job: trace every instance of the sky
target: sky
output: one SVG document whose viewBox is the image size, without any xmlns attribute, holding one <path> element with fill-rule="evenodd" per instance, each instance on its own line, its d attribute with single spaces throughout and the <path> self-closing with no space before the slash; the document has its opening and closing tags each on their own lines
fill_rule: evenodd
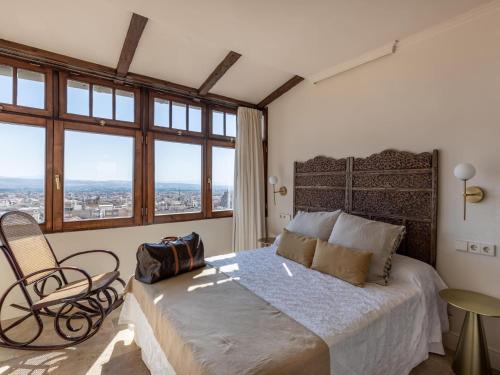
<svg viewBox="0 0 500 375">
<path fill-rule="evenodd" d="M 128 137 L 65 130 L 65 179 L 72 180 L 113 181 L 131 181 L 133 177 L 133 160 L 134 138 Z M 2 150 L 0 161 L 0 177 L 33 178 L 43 178 L 45 173 L 45 132 L 43 128 L 31 126 L 22 126 L 0 122 L 0 146 Z M 170 182 L 201 183 L 201 146 L 176 142 L 156 141 L 155 160 L 156 167 L 155 176 L 156 182 Z M 44 97 L 43 75 L 19 70 L 18 85 L 18 103 L 35 107 L 43 107 Z M 233 186 L 234 149 L 213 148 L 213 185 Z M 75 82 L 70 82 L 68 93 L 68 112 L 88 115 L 88 96 L 83 86 Z M 112 95 L 103 87 L 94 86 L 94 112 L 98 117 L 111 118 Z M 116 117 L 125 120 L 134 120 L 133 99 L 128 92 L 117 90 L 116 105 Z M 0 102 L 12 103 L 12 73 L 8 67 L 0 65 Z M 176 127 L 185 128 L 185 108 L 181 106 L 173 106 L 172 121 Z M 201 129 L 201 111 L 196 108 L 189 108 L 190 129 L 196 130 Z"/>
</svg>

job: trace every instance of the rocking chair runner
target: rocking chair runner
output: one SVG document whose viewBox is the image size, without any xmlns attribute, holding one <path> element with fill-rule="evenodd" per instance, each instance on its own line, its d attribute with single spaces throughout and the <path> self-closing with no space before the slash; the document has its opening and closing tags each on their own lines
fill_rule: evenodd
<svg viewBox="0 0 500 375">
<path fill-rule="evenodd" d="M 125 286 L 124 281 L 119 278 L 119 259 L 112 251 L 102 250 L 91 250 L 76 253 L 58 261 L 51 247 L 33 217 L 28 214 L 16 211 L 12 211 L 4 214 L 0 219 L 0 238 L 3 244 L 1 247 L 15 275 L 17 281 L 10 286 L 0 299 L 0 312 L 10 292 L 19 287 L 28 305 L 11 304 L 11 306 L 28 313 L 4 327 L 0 320 L 0 347 L 35 350 L 47 350 L 60 349 L 83 342 L 97 333 L 106 317 L 123 302 L 123 297 L 110 285 L 116 281 Z M 112 256 L 116 262 L 115 270 L 92 277 L 84 270 L 75 267 L 61 266 L 65 262 L 74 257 L 90 253 L 103 253 Z M 31 317 L 35 319 L 38 329 L 30 339 L 20 342 L 9 336 L 8 332 Z M 53 318 L 55 331 L 62 341 L 60 344 L 47 345 L 34 343 L 41 335 L 44 328 L 43 316 Z M 51 292 L 45 292 L 49 279 L 57 283 L 56 289 Z M 78 275 L 79 281 L 68 282 L 67 275 L 72 272 Z"/>
</svg>

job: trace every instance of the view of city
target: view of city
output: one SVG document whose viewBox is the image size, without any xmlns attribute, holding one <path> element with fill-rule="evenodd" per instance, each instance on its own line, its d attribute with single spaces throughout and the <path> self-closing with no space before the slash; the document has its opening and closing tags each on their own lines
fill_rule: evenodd
<svg viewBox="0 0 500 375">
<path fill-rule="evenodd" d="M 99 219 L 129 217 L 133 216 L 133 206 L 131 182 L 109 181 L 98 182 L 94 181 L 65 181 L 64 214 L 64 221 L 94 220 Z M 0 177 L 0 216 L 7 211 L 18 210 L 29 213 L 40 223 L 44 222 L 45 214 L 44 181 L 40 179 L 6 178 Z M 155 215 L 195 212 L 201 211 L 201 193 L 199 185 L 180 183 L 160 183 L 156 185 L 155 208 Z M 232 209 L 232 203 L 233 194 L 232 187 L 222 186 L 214 186 L 212 196 L 212 206 L 214 210 L 223 210 Z"/>
</svg>

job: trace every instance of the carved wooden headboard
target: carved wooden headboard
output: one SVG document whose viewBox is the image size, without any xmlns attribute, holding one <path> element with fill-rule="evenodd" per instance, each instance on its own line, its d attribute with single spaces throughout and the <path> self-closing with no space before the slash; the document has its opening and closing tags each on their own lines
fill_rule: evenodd
<svg viewBox="0 0 500 375">
<path fill-rule="evenodd" d="M 375 220 L 406 226 L 406 236 L 397 253 L 415 258 L 435 266 L 436 259 L 438 156 L 437 150 L 418 154 L 393 150 L 387 150 L 364 158 L 351 157 L 339 159 L 319 156 L 304 162 L 294 162 L 294 214 L 298 211 L 330 211 L 341 209 L 349 213 Z"/>
</svg>

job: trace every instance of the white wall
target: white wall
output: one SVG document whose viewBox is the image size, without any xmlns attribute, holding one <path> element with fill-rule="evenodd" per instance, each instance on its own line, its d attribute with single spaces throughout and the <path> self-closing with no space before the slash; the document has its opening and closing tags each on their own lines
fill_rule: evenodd
<svg viewBox="0 0 500 375">
<path fill-rule="evenodd" d="M 46 235 L 57 257 L 61 259 L 75 252 L 93 249 L 103 249 L 110 250 L 116 253 L 120 259 L 121 264 L 120 271 L 123 279 L 127 280 L 134 272 L 136 264 L 136 249 L 143 242 L 157 242 L 166 236 L 173 236 L 189 234 L 193 231 L 199 233 L 204 243 L 206 257 L 231 252 L 232 246 L 232 218 L 215 219 L 152 225 L 110 229 L 57 233 Z M 95 274 L 108 271 L 114 264 L 114 260 L 106 255 L 91 255 L 78 258 L 71 264 L 87 271 L 91 274 Z M 3 256 L 0 261 L 0 294 L 15 280 L 11 270 Z M 15 310 L 10 309 L 2 312 L 1 319 L 6 319 L 20 314 Z M 13 297 L 20 303 L 20 293 Z"/>
<path fill-rule="evenodd" d="M 500 246 L 500 10 L 481 18 L 407 47 L 403 46 L 395 55 L 376 61 L 315 85 L 304 82 L 272 104 L 269 109 L 269 175 L 278 175 L 281 183 L 291 191 L 293 162 L 306 160 L 317 155 L 324 155 L 333 157 L 364 156 L 390 148 L 418 152 L 440 149 L 438 245 L 437 269 L 450 287 L 472 289 L 500 298 L 500 256 L 494 258 L 454 251 L 454 239 L 480 240 Z M 463 161 L 471 162 L 477 169 L 477 175 L 470 183 L 484 187 L 487 195 L 485 200 L 479 204 L 468 206 L 468 220 L 462 221 L 461 183 L 453 177 L 453 165 Z M 285 197 L 277 196 L 277 206 L 269 205 L 269 228 L 271 233 L 278 233 L 285 224 L 279 217 L 279 213 L 292 213 L 292 193 Z M 492 363 L 500 369 L 500 320 L 485 319 L 488 343 L 491 349 Z M 447 337 L 451 344 L 455 344 L 463 315 L 453 309 L 452 334 Z"/>
</svg>

